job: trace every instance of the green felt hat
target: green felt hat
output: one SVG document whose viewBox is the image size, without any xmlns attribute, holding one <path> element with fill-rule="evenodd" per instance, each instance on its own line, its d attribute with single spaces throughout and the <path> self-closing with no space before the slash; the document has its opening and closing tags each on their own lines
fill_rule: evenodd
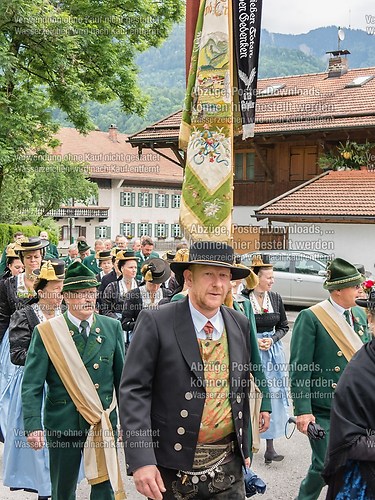
<svg viewBox="0 0 375 500">
<path fill-rule="evenodd" d="M 79 241 L 77 245 L 78 251 L 79 253 L 84 252 L 90 249 L 91 247 L 84 241 Z"/>
<path fill-rule="evenodd" d="M 333 290 L 337 290 L 359 285 L 365 280 L 364 276 L 360 273 L 356 267 L 343 259 L 337 258 L 327 265 L 327 277 L 323 285 L 324 288 L 330 291 Z"/>
<path fill-rule="evenodd" d="M 100 286 L 100 283 L 96 280 L 96 276 L 90 269 L 80 262 L 76 261 L 69 265 L 66 272 L 62 292 L 79 290 L 89 288 L 94 288 Z"/>
</svg>

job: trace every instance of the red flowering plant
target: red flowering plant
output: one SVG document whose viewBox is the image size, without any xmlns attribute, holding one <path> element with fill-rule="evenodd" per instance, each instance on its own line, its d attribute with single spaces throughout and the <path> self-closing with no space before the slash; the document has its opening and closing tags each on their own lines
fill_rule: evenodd
<svg viewBox="0 0 375 500">
<path fill-rule="evenodd" d="M 270 312 L 269 311 L 269 310 L 265 308 L 262 308 L 262 314 Z"/>
<path fill-rule="evenodd" d="M 363 291 L 367 294 L 369 294 L 372 288 L 374 287 L 375 283 L 373 280 L 367 280 L 361 284 Z"/>
</svg>

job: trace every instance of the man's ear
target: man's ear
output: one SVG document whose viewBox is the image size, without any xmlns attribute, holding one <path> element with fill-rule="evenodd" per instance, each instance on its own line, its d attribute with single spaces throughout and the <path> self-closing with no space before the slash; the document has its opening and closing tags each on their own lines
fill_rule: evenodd
<svg viewBox="0 0 375 500">
<path fill-rule="evenodd" d="M 193 274 L 191 270 L 189 269 L 185 269 L 183 273 L 184 280 L 188 287 L 191 287 L 193 280 Z"/>
</svg>

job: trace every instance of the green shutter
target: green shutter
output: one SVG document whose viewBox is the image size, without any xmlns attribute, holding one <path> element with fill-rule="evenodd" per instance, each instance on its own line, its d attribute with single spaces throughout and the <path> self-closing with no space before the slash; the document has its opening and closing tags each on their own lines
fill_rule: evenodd
<svg viewBox="0 0 375 500">
<path fill-rule="evenodd" d="M 131 193 L 131 206 L 134 207 L 135 207 L 135 193 Z"/>
<path fill-rule="evenodd" d="M 165 207 L 168 208 L 169 208 L 169 196 L 167 193 L 165 196 Z"/>
</svg>

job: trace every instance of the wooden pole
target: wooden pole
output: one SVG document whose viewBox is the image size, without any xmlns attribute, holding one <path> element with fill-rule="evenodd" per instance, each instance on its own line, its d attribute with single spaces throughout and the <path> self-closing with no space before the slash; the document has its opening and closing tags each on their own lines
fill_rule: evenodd
<svg viewBox="0 0 375 500">
<path fill-rule="evenodd" d="M 186 0 L 186 29 L 185 42 L 186 46 L 185 50 L 186 58 L 186 82 L 187 84 L 190 65 L 193 45 L 196 25 L 199 9 L 200 4 L 200 0 Z"/>
</svg>

